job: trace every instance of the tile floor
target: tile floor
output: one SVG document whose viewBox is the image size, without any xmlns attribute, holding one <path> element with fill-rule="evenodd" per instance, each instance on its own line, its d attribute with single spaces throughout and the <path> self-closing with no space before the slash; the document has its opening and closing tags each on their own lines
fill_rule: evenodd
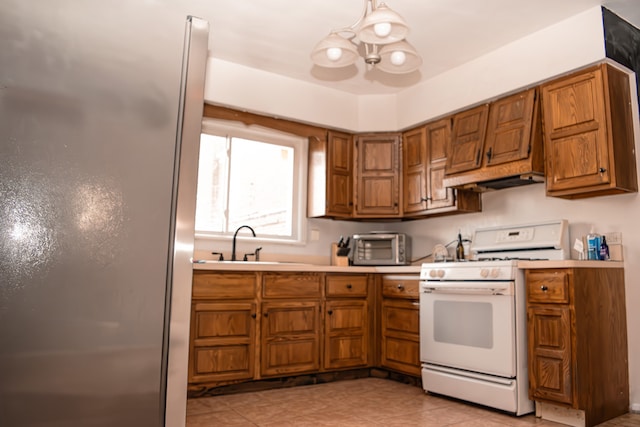
<svg viewBox="0 0 640 427">
<path fill-rule="evenodd" d="M 413 426 L 434 427 L 445 426 L 468 427 L 543 426 L 547 427 L 563 425 L 539 419 L 532 415 L 518 417 L 440 397 L 425 394 L 419 387 L 379 378 L 366 378 L 290 388 L 190 399 L 187 403 L 187 427 L 240 426 L 280 427 L 295 426 L 358 426 L 367 427 L 390 426 Z M 603 424 L 610 427 L 632 426 L 640 427 L 640 414 L 629 414 Z"/>
</svg>

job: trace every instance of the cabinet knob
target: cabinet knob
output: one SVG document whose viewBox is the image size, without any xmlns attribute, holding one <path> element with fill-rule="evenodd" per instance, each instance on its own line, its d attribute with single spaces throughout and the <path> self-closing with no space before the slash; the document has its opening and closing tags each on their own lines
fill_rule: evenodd
<svg viewBox="0 0 640 427">
<path fill-rule="evenodd" d="M 264 317 L 268 317 L 268 313 L 264 313 Z"/>
<path fill-rule="evenodd" d="M 331 315 L 333 314 L 333 310 L 328 310 L 328 314 Z"/>
<path fill-rule="evenodd" d="M 254 320 L 257 316 L 256 313 L 252 313 L 251 316 Z"/>
<path fill-rule="evenodd" d="M 352 289 L 352 284 L 347 284 L 346 287 L 348 289 Z"/>
<path fill-rule="evenodd" d="M 397 287 L 398 290 L 402 291 L 404 290 L 404 286 L 402 284 L 398 284 Z"/>
<path fill-rule="evenodd" d="M 548 289 L 548 287 L 544 285 L 543 285 L 539 288 L 544 292 L 546 292 Z"/>
<path fill-rule="evenodd" d="M 428 202 L 432 200 L 433 199 L 429 196 L 428 195 L 425 199 L 425 197 L 421 197 L 420 201 L 423 202 Z"/>
<path fill-rule="evenodd" d="M 599 167 L 599 172 L 601 173 L 605 173 L 606 171 L 606 169 L 601 167 L 600 169 Z"/>
</svg>

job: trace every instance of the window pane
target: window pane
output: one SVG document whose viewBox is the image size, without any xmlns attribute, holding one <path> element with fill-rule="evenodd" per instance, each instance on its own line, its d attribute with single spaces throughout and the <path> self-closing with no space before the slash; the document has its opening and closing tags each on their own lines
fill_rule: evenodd
<svg viewBox="0 0 640 427">
<path fill-rule="evenodd" d="M 243 224 L 251 225 L 259 235 L 288 236 L 292 234 L 294 151 L 291 147 L 272 144 L 238 138 L 233 138 L 231 148 L 230 182 L 229 195 L 229 228 L 231 232 Z"/>
<path fill-rule="evenodd" d="M 196 211 L 196 230 L 204 231 L 225 232 L 226 219 L 225 214 L 228 183 L 228 170 L 227 139 L 223 137 L 205 134 L 201 134 Z"/>
</svg>

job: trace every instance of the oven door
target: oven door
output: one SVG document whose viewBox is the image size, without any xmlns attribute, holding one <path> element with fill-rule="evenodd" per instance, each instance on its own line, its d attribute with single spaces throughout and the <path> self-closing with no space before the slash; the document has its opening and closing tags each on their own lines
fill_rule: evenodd
<svg viewBox="0 0 640 427">
<path fill-rule="evenodd" d="M 423 363 L 455 368 L 509 378 L 516 378 L 515 319 L 515 307 L 514 282 L 421 282 L 420 303 L 420 356 Z"/>
</svg>

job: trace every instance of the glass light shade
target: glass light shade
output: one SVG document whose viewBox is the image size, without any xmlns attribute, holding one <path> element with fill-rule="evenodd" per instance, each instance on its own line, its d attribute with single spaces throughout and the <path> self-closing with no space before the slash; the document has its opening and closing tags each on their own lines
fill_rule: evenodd
<svg viewBox="0 0 640 427">
<path fill-rule="evenodd" d="M 348 66 L 354 63 L 358 57 L 358 53 L 356 47 L 352 42 L 336 33 L 331 33 L 316 45 L 311 54 L 311 58 L 314 63 L 319 66 L 332 68 L 336 68 Z"/>
<path fill-rule="evenodd" d="M 374 25 L 374 30 L 375 34 L 379 37 L 387 37 L 391 32 L 391 24 L 388 22 L 382 22 Z"/>
<path fill-rule="evenodd" d="M 358 39 L 365 43 L 376 44 L 387 44 L 402 40 L 408 35 L 409 29 L 404 19 L 399 14 L 388 8 L 383 2 L 380 5 L 366 16 L 357 32 Z M 390 29 L 387 35 L 381 29 L 390 24 Z"/>
<path fill-rule="evenodd" d="M 381 48 L 379 53 L 381 58 L 381 62 L 376 67 L 383 71 L 390 73 L 399 74 L 409 73 L 418 69 L 422 64 L 422 60 L 413 47 L 407 41 L 402 41 L 386 45 Z"/>
</svg>

